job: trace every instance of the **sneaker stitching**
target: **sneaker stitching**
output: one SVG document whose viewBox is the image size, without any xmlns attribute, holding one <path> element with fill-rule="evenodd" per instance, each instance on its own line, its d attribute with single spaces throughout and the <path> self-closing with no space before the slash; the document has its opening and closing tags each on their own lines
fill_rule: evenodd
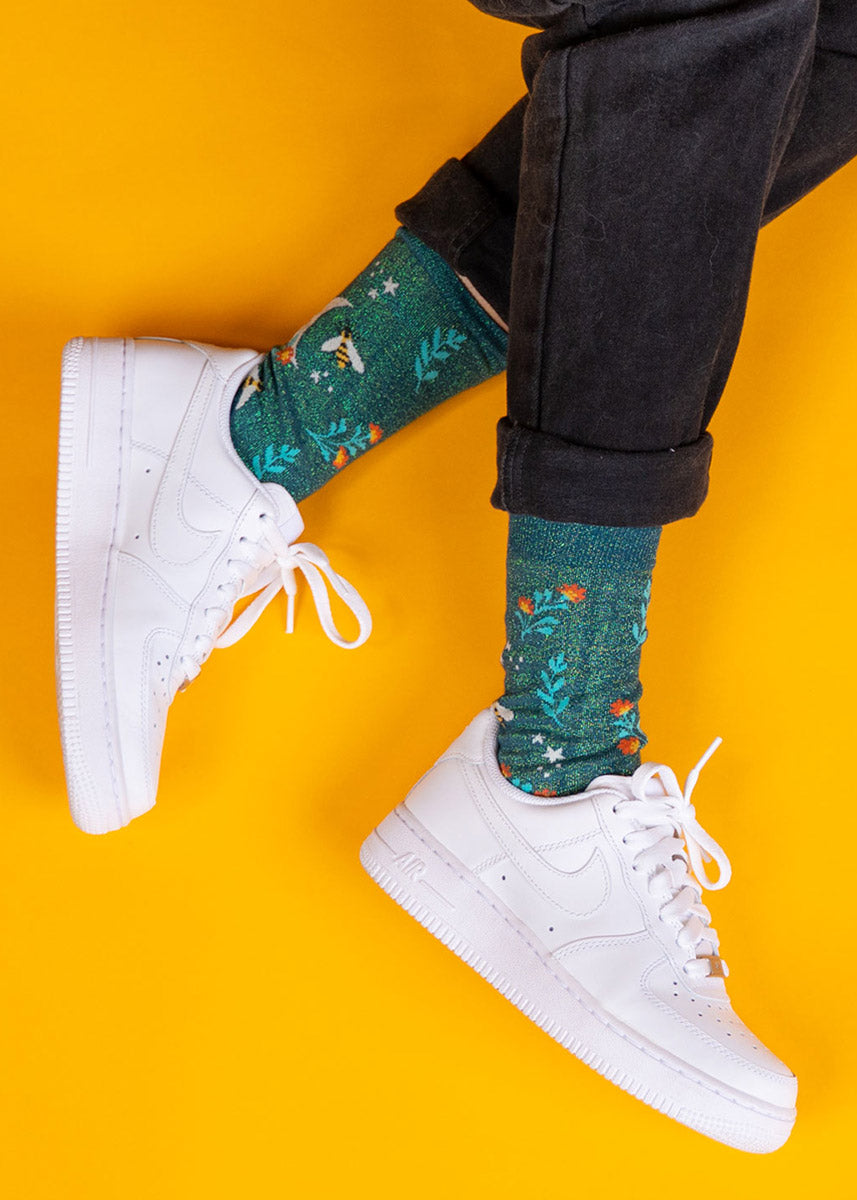
<svg viewBox="0 0 857 1200">
<path fill-rule="evenodd" d="M 106 574 L 103 586 L 99 629 L 101 648 L 102 699 L 103 697 L 105 739 L 113 789 L 115 806 L 120 822 L 124 822 L 125 816 L 122 807 L 116 758 L 111 730 L 107 657 L 107 610 L 111 579 L 116 582 L 114 578 L 118 564 L 117 536 L 123 469 L 123 455 L 122 451 L 127 409 L 126 377 L 127 373 L 127 342 L 123 341 L 122 358 L 121 397 L 119 423 L 119 451 L 116 490 Z M 91 394 L 95 384 L 97 343 L 93 346 L 90 381 L 90 404 L 94 400 Z"/>
<path fill-rule="evenodd" d="M 683 1070 L 654 1052 L 651 1048 L 641 1045 L 626 1033 L 612 1024 L 604 1015 L 592 1008 L 554 971 L 550 963 L 545 961 L 533 942 L 522 933 L 497 906 L 494 900 L 458 869 L 454 863 L 449 861 L 414 828 L 399 812 L 399 817 L 417 839 L 425 846 L 428 851 L 442 862 L 464 883 L 473 889 L 480 897 L 520 939 L 538 959 L 561 988 L 569 994 L 574 1001 L 609 1030 L 661 1065 L 736 1106 L 769 1118 L 786 1121 L 790 1119 L 772 1114 L 768 1109 L 780 1107 L 773 1105 L 763 1109 L 751 1103 L 743 1103 L 702 1079 Z"/>
<path fill-rule="evenodd" d="M 598 862 L 605 885 L 603 897 L 593 906 L 584 910 L 571 909 L 561 903 L 544 891 L 528 871 L 513 855 L 509 855 L 510 859 L 530 884 L 548 904 L 555 906 L 569 915 L 578 918 L 591 916 L 607 903 L 612 893 L 610 874 L 602 855 L 598 851 Z M 510 832 L 514 841 L 518 841 L 532 853 L 541 859 L 541 857 L 517 831 L 499 805 L 492 800 L 494 811 Z M 465 772 L 464 777 L 476 808 L 490 831 L 492 827 L 485 807 L 472 784 L 469 773 Z M 568 872 L 553 866 L 546 860 L 542 860 L 546 869 L 558 877 L 563 878 L 582 873 L 592 862 L 596 852 L 575 872 Z M 478 778 L 487 792 L 484 782 L 479 773 Z"/>
<path fill-rule="evenodd" d="M 710 1047 L 734 1064 L 750 1071 L 760 1078 L 781 1082 L 787 1076 L 769 1069 L 757 1066 L 720 1042 L 700 1026 L 694 1025 L 681 1013 L 662 1000 L 653 990 L 648 980 L 650 975 L 665 961 L 670 967 L 669 959 L 660 959 L 646 970 L 640 980 L 641 987 L 652 1002 L 670 1017 L 678 1020 L 686 1030 L 700 1037 Z"/>
</svg>

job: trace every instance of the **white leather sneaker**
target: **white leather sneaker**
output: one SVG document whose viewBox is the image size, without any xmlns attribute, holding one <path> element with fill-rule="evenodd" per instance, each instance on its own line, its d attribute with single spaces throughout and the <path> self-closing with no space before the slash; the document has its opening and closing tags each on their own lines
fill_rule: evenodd
<svg viewBox="0 0 857 1200">
<path fill-rule="evenodd" d="M 703 762 L 692 772 L 683 793 L 669 767 L 646 763 L 630 778 L 602 776 L 577 796 L 545 799 L 523 794 L 502 777 L 496 761 L 496 719 L 490 709 L 479 715 L 362 846 L 361 860 L 368 873 L 390 896 L 559 1043 L 618 1086 L 681 1123 L 738 1149 L 768 1153 L 785 1143 L 795 1120 L 796 1078 L 736 1017 L 727 995 L 717 939 L 699 887 L 722 887 L 729 879 L 729 860 L 698 824 L 689 797 Z M 715 885 L 705 877 L 703 855 L 717 862 L 721 874 Z"/>
<path fill-rule="evenodd" d="M 281 589 L 288 593 L 291 632 L 297 570 L 305 574 L 327 636 L 344 647 L 360 646 L 372 628 L 367 607 L 352 586 L 334 572 L 321 549 L 296 541 L 304 526 L 292 497 L 279 485 L 260 483 L 245 467 L 232 447 L 228 424 L 232 401 L 240 382 L 263 357 L 252 350 L 228 350 L 182 341 L 74 339 L 64 348 L 58 478 L 56 628 L 58 703 L 71 815 L 82 830 L 98 834 L 121 827 L 154 805 L 167 710 L 175 695 L 195 677 L 214 647 L 236 642 Z M 359 619 L 359 635 L 349 643 L 335 629 L 324 577 Z M 235 602 L 254 593 L 259 595 L 230 626 Z"/>
</svg>

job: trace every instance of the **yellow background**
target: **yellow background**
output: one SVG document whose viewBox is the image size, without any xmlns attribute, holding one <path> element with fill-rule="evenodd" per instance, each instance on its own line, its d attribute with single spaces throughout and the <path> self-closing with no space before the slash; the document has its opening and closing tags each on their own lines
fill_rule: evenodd
<svg viewBox="0 0 857 1200">
<path fill-rule="evenodd" d="M 450 155 L 463 153 L 522 92 L 517 54 L 524 30 L 486 18 L 462 0 L 340 2 L 43 0 L 2 16 L 2 337 L 3 661 L 0 713 L 0 1185 L 10 1200 L 364 1196 L 540 1197 L 554 1194 L 659 1197 L 671 1190 L 750 1196 L 850 1196 L 855 1100 L 853 893 L 855 694 L 854 438 L 857 172 L 849 166 L 761 234 L 744 341 L 714 430 L 717 447 L 711 498 L 698 519 L 669 527 L 662 541 L 644 667 L 650 752 L 685 772 L 717 732 L 726 739 L 696 791 L 700 818 L 733 857 L 734 883 L 712 902 L 740 1014 L 800 1075 L 800 1119 L 790 1144 L 762 1159 L 720 1147 L 650 1111 L 578 1064 L 395 907 L 358 868 L 360 841 L 500 685 L 505 518 L 490 508 L 495 422 L 505 403 L 499 379 L 446 405 L 377 450 L 305 505 L 306 533 L 365 594 L 377 623 L 370 645 L 351 655 L 328 645 L 305 598 L 294 638 L 284 637 L 279 604 L 237 648 L 218 653 L 171 714 L 158 809 L 121 833 L 93 839 L 74 830 L 66 811 L 53 685 L 52 590 L 54 480 L 60 348 L 71 335 L 168 335 L 263 348 L 282 341 L 355 275 L 397 227 L 392 209 Z"/>
</svg>

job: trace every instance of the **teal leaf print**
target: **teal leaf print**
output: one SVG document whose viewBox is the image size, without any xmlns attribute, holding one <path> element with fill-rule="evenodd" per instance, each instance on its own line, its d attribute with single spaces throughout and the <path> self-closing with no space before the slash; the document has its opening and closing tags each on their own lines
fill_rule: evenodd
<svg viewBox="0 0 857 1200">
<path fill-rule="evenodd" d="M 416 391 L 424 384 L 436 380 L 441 372 L 432 365 L 446 362 L 454 352 L 460 351 L 467 339 L 466 335 L 460 333 L 452 327 L 444 333 L 440 327 L 436 327 L 430 339 L 424 339 L 420 345 L 419 352 L 415 359 L 415 373 L 418 381 Z"/>
<path fill-rule="evenodd" d="M 569 705 L 569 697 L 561 694 L 565 688 L 568 665 L 563 652 L 547 660 L 547 670 L 541 670 L 539 677 L 542 685 L 535 691 L 540 703 L 541 710 L 558 728 L 562 728 L 561 718 Z"/>
<path fill-rule="evenodd" d="M 648 631 L 646 623 L 648 607 L 651 597 L 651 579 L 649 579 L 644 592 L 644 598 L 640 610 L 640 617 L 639 622 L 635 621 L 632 626 L 631 635 L 633 640 L 638 647 L 642 647 L 648 637 Z"/>
<path fill-rule="evenodd" d="M 618 700 L 611 703 L 610 710 L 613 715 L 611 722 L 616 733 L 622 737 L 642 737 L 639 725 L 639 716 L 635 705 L 626 700 Z"/>
<path fill-rule="evenodd" d="M 359 424 L 350 431 L 345 417 L 338 420 L 333 420 L 326 431 L 318 432 L 307 430 L 307 434 L 316 446 L 326 463 L 332 463 L 337 470 L 352 458 L 378 441 L 382 435 L 381 427 L 373 422 Z"/>
<path fill-rule="evenodd" d="M 569 611 L 569 605 L 565 599 L 552 588 L 542 591 L 535 590 L 532 597 L 520 597 L 515 611 L 520 633 L 522 639 L 535 634 L 548 638 L 559 624 L 559 617 L 555 614 Z"/>
<path fill-rule="evenodd" d="M 264 460 L 258 454 L 253 457 L 252 464 L 252 469 L 257 478 L 262 479 L 265 474 L 284 474 L 288 467 L 294 464 L 300 453 L 300 449 L 282 445 L 277 452 L 272 444 L 266 447 L 264 453 Z"/>
</svg>

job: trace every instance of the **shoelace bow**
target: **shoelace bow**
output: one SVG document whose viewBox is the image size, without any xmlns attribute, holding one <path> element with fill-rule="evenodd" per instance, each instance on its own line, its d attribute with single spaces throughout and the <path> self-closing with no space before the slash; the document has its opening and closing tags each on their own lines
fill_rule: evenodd
<svg viewBox="0 0 857 1200">
<path fill-rule="evenodd" d="M 659 911 L 663 921 L 675 920 L 680 926 L 676 937 L 677 945 L 689 955 L 684 967 L 687 974 L 699 977 L 729 974 L 725 963 L 719 958 L 717 934 L 711 926 L 711 914 L 702 901 L 701 889 L 718 890 L 725 887 L 731 877 L 731 865 L 724 851 L 698 822 L 691 796 L 702 769 L 723 740 L 718 737 L 689 774 L 683 790 L 671 768 L 658 763 L 644 764 L 629 781 L 633 799 L 619 799 L 613 810 L 635 821 L 635 828 L 625 835 L 625 843 L 640 847 L 633 863 L 636 869 L 650 870 L 649 887 L 652 894 L 663 901 Z M 710 880 L 704 863 L 714 861 L 720 871 L 716 881 Z M 655 794 L 648 786 L 656 775 L 664 791 Z"/>
<path fill-rule="evenodd" d="M 313 543 L 288 543 L 274 519 L 269 514 L 260 514 L 264 532 L 257 540 L 244 536 L 237 542 L 249 556 L 229 559 L 226 566 L 232 573 L 228 581 L 217 585 L 217 593 L 223 596 L 223 604 L 210 604 L 204 614 L 209 627 L 195 636 L 193 651 L 182 656 L 181 665 L 186 674 L 182 689 L 198 675 L 204 662 L 215 648 L 231 646 L 247 633 L 277 594 L 284 590 L 288 600 L 286 632 L 293 633 L 298 570 L 304 575 L 314 600 L 322 628 L 330 640 L 342 648 L 355 648 L 363 644 L 371 633 L 372 619 L 367 606 L 355 588 L 333 569 L 325 553 Z M 359 629 L 357 637 L 350 641 L 343 637 L 336 626 L 325 580 L 357 618 Z M 241 598 L 257 593 L 252 601 L 234 621 L 230 621 L 234 606 Z"/>
</svg>

